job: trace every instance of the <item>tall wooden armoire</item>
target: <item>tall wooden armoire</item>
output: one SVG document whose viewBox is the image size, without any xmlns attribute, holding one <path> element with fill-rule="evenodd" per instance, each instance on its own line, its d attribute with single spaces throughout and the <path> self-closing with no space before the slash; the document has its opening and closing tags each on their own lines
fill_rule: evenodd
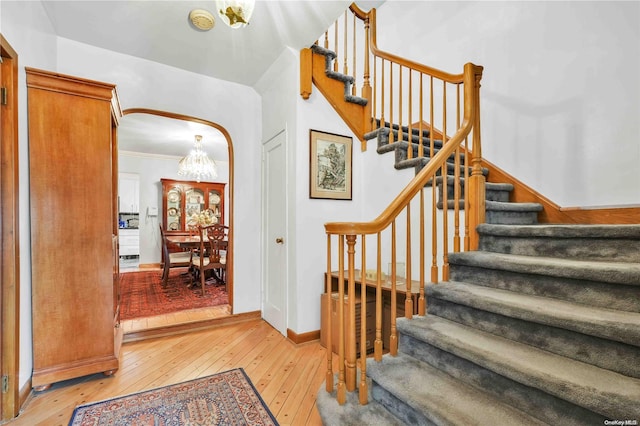
<svg viewBox="0 0 640 426">
<path fill-rule="evenodd" d="M 28 104 L 32 283 L 33 365 L 32 387 L 37 390 L 47 389 L 52 383 L 96 373 L 113 374 L 118 369 L 122 334 L 119 324 L 119 288 L 117 202 L 117 126 L 121 111 L 114 85 L 34 69 L 26 68 Z"/>
</svg>

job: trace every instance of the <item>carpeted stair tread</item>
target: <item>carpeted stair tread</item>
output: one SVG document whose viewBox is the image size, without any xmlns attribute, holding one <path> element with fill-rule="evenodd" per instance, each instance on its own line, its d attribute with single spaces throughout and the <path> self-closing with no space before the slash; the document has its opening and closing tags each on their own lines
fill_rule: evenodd
<svg viewBox="0 0 640 426">
<path fill-rule="evenodd" d="M 629 225 L 602 225 L 556 224 L 522 225 L 510 226 L 491 224 L 482 224 L 477 227 L 479 233 L 504 236 L 535 237 L 570 238 L 607 238 L 636 239 L 640 238 L 640 225 L 631 224 Z"/>
<path fill-rule="evenodd" d="M 401 318 L 397 320 L 398 333 L 407 334 L 474 363 L 520 383 L 539 389 L 592 411 L 613 418 L 640 418 L 640 380 L 626 376 L 542 350 L 434 316 L 416 317 L 412 320 Z M 401 371 L 397 374 L 406 377 Z"/>
<path fill-rule="evenodd" d="M 390 413 L 380 404 L 370 398 L 366 405 L 360 405 L 358 392 L 347 392 L 345 405 L 339 405 L 337 401 L 336 391 L 327 393 L 324 382 L 317 394 L 316 401 L 318 408 L 323 413 L 323 424 L 328 425 L 343 425 L 347 426 L 366 425 L 395 426 L 404 426 L 404 423 Z M 336 379 L 333 383 L 337 383 Z"/>
<path fill-rule="evenodd" d="M 473 252 L 450 253 L 449 258 L 449 263 L 462 265 L 496 269 L 528 274 L 547 275 L 559 277 L 631 285 L 640 287 L 640 264 L 634 263 L 609 262 L 601 261 L 587 261 L 547 257 L 517 255 L 477 251 Z"/>
<path fill-rule="evenodd" d="M 543 206 L 538 203 L 518 203 L 506 202 L 490 201 L 486 201 L 486 210 L 519 212 L 517 211 L 534 211 L 538 212 L 543 210 Z"/>
<path fill-rule="evenodd" d="M 424 424 L 428 421 L 434 424 L 453 425 L 542 425 L 545 424 L 523 412 L 505 404 L 487 394 L 457 380 L 447 374 L 416 359 L 400 353 L 396 356 L 384 356 L 381 362 L 367 362 L 368 375 L 376 384 L 371 392 L 376 393 L 375 386 L 381 386 L 387 392 L 410 406 L 413 412 L 406 415 L 413 417 L 411 424 Z M 424 419 L 416 418 L 423 415 Z"/>
<path fill-rule="evenodd" d="M 640 313 L 630 312 L 591 306 L 562 300 L 530 295 L 494 288 L 456 282 L 446 282 L 436 286 L 428 286 L 426 290 L 429 296 L 518 319 L 534 322 L 633 345 L 640 347 Z"/>
</svg>

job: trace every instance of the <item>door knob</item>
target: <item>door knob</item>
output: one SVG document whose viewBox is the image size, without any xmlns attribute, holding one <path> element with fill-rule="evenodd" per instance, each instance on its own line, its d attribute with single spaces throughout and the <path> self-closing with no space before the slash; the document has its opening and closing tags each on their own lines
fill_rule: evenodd
<svg viewBox="0 0 640 426">
<path fill-rule="evenodd" d="M 279 237 L 275 239 L 275 242 L 278 244 L 282 244 L 284 243 L 284 239 L 281 237 Z"/>
</svg>

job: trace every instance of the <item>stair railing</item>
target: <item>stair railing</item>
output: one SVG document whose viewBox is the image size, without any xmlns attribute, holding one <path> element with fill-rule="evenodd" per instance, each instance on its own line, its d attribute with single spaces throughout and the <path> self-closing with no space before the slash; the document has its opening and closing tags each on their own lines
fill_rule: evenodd
<svg viewBox="0 0 640 426">
<path fill-rule="evenodd" d="M 388 128 L 389 144 L 406 144 L 408 161 L 422 161 L 422 169 L 381 214 L 371 222 L 326 223 L 327 245 L 326 293 L 337 293 L 336 316 L 332 320 L 332 302 L 326 305 L 326 325 L 327 359 L 326 392 L 334 392 L 334 373 L 332 321 L 337 321 L 337 399 L 340 404 L 346 403 L 346 392 L 354 391 L 358 386 L 360 403 L 366 405 L 368 398 L 366 367 L 366 354 L 372 350 L 374 359 L 380 362 L 384 350 L 395 356 L 398 348 L 396 321 L 399 306 L 409 320 L 414 314 L 426 315 L 426 268 L 430 263 L 430 283 L 448 279 L 448 251 L 461 251 L 460 236 L 460 205 L 464 207 L 463 250 L 477 249 L 476 225 L 484 222 L 485 200 L 485 182 L 481 164 L 479 88 L 483 67 L 467 63 L 461 74 L 449 74 L 379 50 L 376 43 L 375 9 L 365 13 L 353 4 L 347 13 L 354 15 L 353 49 L 348 48 L 348 18 L 344 19 L 345 33 L 340 37 L 336 22 L 334 48 L 338 54 L 334 66 L 339 62 L 338 38 L 343 40 L 343 70 L 333 69 L 347 74 L 350 60 L 353 72 L 358 68 L 356 58 L 346 59 L 349 51 L 355 52 L 356 18 L 363 22 L 365 53 L 363 60 L 362 94 L 369 102 L 365 114 L 366 130 L 380 132 Z M 369 323 L 366 300 L 375 299 L 374 324 Z M 373 60 L 373 83 L 369 77 L 370 53 Z M 360 301 L 359 324 L 356 319 L 356 298 Z M 383 275 L 383 258 L 389 260 L 387 273 Z M 332 49 L 327 31 L 324 48 Z M 376 331 L 372 344 L 368 340 L 372 327 Z M 383 298 L 390 304 L 383 316 Z M 440 186 L 440 204 L 436 200 L 436 188 Z M 455 122 L 448 129 L 450 115 L 455 116 Z M 438 130 L 434 125 L 440 119 L 443 127 Z M 425 186 L 430 186 L 431 195 L 426 195 Z M 374 269 L 367 269 L 367 262 L 374 264 Z M 366 248 L 373 243 L 371 254 Z M 402 264 L 404 254 L 404 273 L 400 269 Z M 356 295 L 356 281 L 360 292 Z M 469 137 L 473 140 L 470 150 Z"/>
</svg>

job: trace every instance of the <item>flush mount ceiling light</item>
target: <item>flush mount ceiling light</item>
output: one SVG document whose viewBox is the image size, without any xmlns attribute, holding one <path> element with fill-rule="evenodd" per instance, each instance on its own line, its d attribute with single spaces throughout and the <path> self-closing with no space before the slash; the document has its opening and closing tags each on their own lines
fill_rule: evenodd
<svg viewBox="0 0 640 426">
<path fill-rule="evenodd" d="M 217 0 L 216 3 L 217 12 L 223 22 L 232 28 L 239 28 L 244 27 L 249 24 L 255 5 L 255 0 L 227 0 L 229 1 L 221 0 Z"/>
<path fill-rule="evenodd" d="M 217 168 L 215 162 L 208 157 L 205 151 L 202 150 L 202 135 L 195 135 L 195 147 L 190 153 L 179 161 L 178 170 L 178 174 L 182 176 L 187 176 L 195 178 L 198 183 L 204 178 L 213 178 L 217 177 Z"/>
<path fill-rule="evenodd" d="M 203 31 L 207 31 L 213 28 L 215 24 L 215 20 L 213 15 L 209 11 L 201 9 L 193 9 L 189 15 L 189 19 L 195 28 Z"/>
</svg>

